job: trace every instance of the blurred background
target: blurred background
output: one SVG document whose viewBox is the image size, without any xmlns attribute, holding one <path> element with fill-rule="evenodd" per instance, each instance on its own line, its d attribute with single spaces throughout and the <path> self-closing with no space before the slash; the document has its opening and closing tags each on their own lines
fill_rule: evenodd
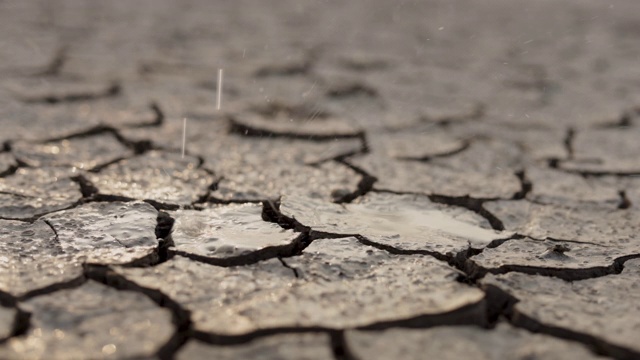
<svg viewBox="0 0 640 360">
<path fill-rule="evenodd" d="M 449 120 L 481 119 L 485 122 L 521 129 L 581 127 L 618 120 L 640 103 L 640 3 L 634 0 L 609 1 L 495 0 L 476 2 L 461 0 L 395 1 L 358 0 L 354 1 L 282 1 L 126 0 L 102 1 L 60 0 L 0 1 L 0 121 L 16 131 L 29 131 L 33 125 L 46 126 L 47 119 L 14 100 L 41 95 L 54 88 L 99 91 L 118 83 L 124 109 L 153 101 L 162 102 L 164 111 L 175 116 L 209 114 L 207 107 L 215 104 L 217 71 L 221 68 L 225 71 L 224 110 L 258 107 L 270 102 L 309 105 L 301 121 L 307 121 L 318 108 L 372 131 Z M 3 130 L 1 138 L 16 137 Z M 80 113 L 90 117 L 92 109 Z"/>
</svg>

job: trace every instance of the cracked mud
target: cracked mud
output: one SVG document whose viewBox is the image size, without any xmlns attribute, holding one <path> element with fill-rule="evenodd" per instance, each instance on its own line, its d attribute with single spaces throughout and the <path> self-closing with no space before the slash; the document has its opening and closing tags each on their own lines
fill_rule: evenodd
<svg viewBox="0 0 640 360">
<path fill-rule="evenodd" d="M 440 0 L 400 2 L 222 2 L 161 0 L 152 3 L 34 0 L 0 2 L 0 359 L 156 358 L 163 359 L 373 359 L 416 358 L 543 359 L 640 358 L 640 177 L 640 79 L 638 75 L 640 2 L 494 0 L 479 2 Z M 224 69 L 221 94 L 215 77 Z"/>
</svg>

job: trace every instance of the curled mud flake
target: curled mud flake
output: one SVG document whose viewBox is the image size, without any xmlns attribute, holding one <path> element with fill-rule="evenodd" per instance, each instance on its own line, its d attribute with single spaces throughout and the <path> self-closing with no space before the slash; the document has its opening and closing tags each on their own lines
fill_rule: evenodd
<svg viewBox="0 0 640 360">
<path fill-rule="evenodd" d="M 299 244 L 300 234 L 289 230 L 284 230 L 277 224 L 266 222 L 262 219 L 262 204 L 231 204 L 229 205 L 206 208 L 198 211 L 192 210 L 181 210 L 170 213 L 176 220 L 173 230 L 172 237 L 176 251 L 185 256 L 194 256 L 201 260 L 222 264 L 231 264 L 237 262 L 253 262 L 266 258 L 291 255 Z"/>
<path fill-rule="evenodd" d="M 557 244 L 556 245 L 550 246 L 547 250 L 543 255 L 543 256 L 551 254 L 562 256 L 563 255 L 567 252 L 571 250 L 567 245 Z"/>
<path fill-rule="evenodd" d="M 470 248 L 480 249 L 497 240 L 509 237 L 509 233 L 492 230 L 483 218 L 469 210 L 434 203 L 424 196 L 417 196 L 370 193 L 357 203 L 339 205 L 301 197 L 288 196 L 283 197 L 280 208 L 283 215 L 292 219 L 316 233 L 327 234 L 358 235 L 382 246 L 388 246 L 400 251 L 424 251 L 443 257 L 453 255 Z"/>
</svg>

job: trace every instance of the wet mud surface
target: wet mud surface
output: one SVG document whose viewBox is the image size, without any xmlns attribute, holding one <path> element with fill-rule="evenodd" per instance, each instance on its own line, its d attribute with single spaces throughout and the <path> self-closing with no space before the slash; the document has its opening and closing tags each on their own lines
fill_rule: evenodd
<svg viewBox="0 0 640 360">
<path fill-rule="evenodd" d="M 167 359 L 419 359 L 423 358 L 540 359 L 640 358 L 640 104 L 640 2 L 622 1 L 369 1 L 160 1 L 0 0 L 0 359 L 152 358 Z M 218 69 L 225 71 L 219 94 Z"/>
</svg>

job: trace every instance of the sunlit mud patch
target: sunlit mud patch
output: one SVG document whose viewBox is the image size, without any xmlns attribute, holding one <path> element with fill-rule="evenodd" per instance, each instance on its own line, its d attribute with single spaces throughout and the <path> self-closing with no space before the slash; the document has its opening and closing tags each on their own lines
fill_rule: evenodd
<svg viewBox="0 0 640 360">
<path fill-rule="evenodd" d="M 432 203 L 426 196 L 405 196 L 373 193 L 368 195 L 359 203 L 340 205 L 301 197 L 287 196 L 282 199 L 281 210 L 283 214 L 320 233 L 360 235 L 373 242 L 401 250 L 425 250 L 442 254 L 455 254 L 469 248 L 482 249 L 493 241 L 509 237 L 511 233 L 492 230 L 483 218 L 469 210 Z"/>
<path fill-rule="evenodd" d="M 214 259 L 228 259 L 243 256 L 247 257 L 264 255 L 269 253 L 276 254 L 291 250 L 296 244 L 300 234 L 296 234 L 291 230 L 285 230 L 276 224 L 262 221 L 262 205 L 256 204 L 231 204 L 231 205 L 208 208 L 201 211 L 189 210 L 181 210 L 170 213 L 176 220 L 172 236 L 177 252 L 207 257 Z"/>
</svg>

